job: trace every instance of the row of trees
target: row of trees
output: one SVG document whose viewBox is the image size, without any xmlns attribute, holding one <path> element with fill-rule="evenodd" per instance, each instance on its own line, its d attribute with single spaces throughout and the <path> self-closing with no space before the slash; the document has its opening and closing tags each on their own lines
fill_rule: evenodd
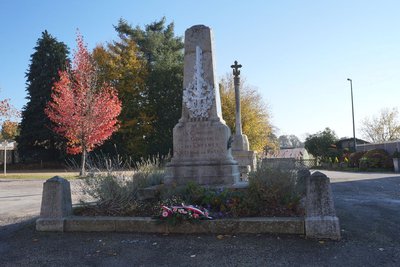
<svg viewBox="0 0 400 267">
<path fill-rule="evenodd" d="M 96 78 L 94 84 L 92 94 L 100 92 L 101 85 L 106 84 L 116 92 L 108 95 L 108 99 L 117 94 L 121 102 L 121 109 L 118 116 L 119 128 L 99 149 L 105 153 L 116 153 L 137 160 L 143 157 L 168 154 L 172 148 L 172 130 L 181 116 L 183 73 L 183 38 L 175 36 L 173 22 L 167 25 L 164 18 L 143 28 L 130 26 L 126 21 L 120 20 L 115 29 L 119 36 L 117 40 L 96 47 L 92 53 L 87 52 L 87 57 L 82 55 L 85 47 L 78 35 L 78 50 L 70 64 L 68 47 L 45 31 L 37 42 L 27 74 L 27 85 L 28 101 L 22 112 L 21 131 L 17 140 L 21 158 L 25 161 L 45 161 L 57 159 L 64 160 L 66 148 L 69 153 L 89 151 L 95 147 L 83 140 L 82 133 L 67 133 L 67 129 L 72 128 L 71 121 L 80 122 L 79 115 L 85 114 L 95 111 L 81 111 L 78 104 L 97 105 L 95 101 L 86 101 L 87 95 L 79 95 L 79 62 L 84 58 L 95 71 L 92 76 Z M 255 89 L 245 84 L 242 97 L 243 123 L 244 132 L 248 135 L 252 149 L 260 152 L 269 144 L 268 140 L 273 136 L 273 128 L 270 123 L 268 109 Z M 234 91 L 231 75 L 220 80 L 223 115 L 229 126 L 234 130 Z M 96 143 L 101 144 L 108 136 L 103 135 L 102 140 Z M 64 107 L 60 108 L 62 102 Z"/>
</svg>

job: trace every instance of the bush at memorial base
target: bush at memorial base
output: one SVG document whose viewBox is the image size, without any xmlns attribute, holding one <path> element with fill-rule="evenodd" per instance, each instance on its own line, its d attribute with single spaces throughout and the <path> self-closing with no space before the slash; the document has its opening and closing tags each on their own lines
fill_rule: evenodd
<svg viewBox="0 0 400 267">
<path fill-rule="evenodd" d="M 86 178 L 84 181 L 82 191 L 97 201 L 93 204 L 87 203 L 76 211 L 79 215 L 135 216 L 157 216 L 161 211 L 161 205 L 169 206 L 180 205 L 196 205 L 209 210 L 212 218 L 269 216 L 304 216 L 304 211 L 301 200 L 304 196 L 304 183 L 299 176 L 299 169 L 285 169 L 261 167 L 256 171 L 250 174 L 248 188 L 241 188 L 199 185 L 194 182 L 189 182 L 185 185 L 162 185 L 163 170 L 160 165 L 151 162 L 147 162 L 139 165 L 134 174 L 130 176 L 118 175 L 118 172 Z M 158 186 L 152 198 L 146 199 L 141 198 L 139 192 L 154 185 Z"/>
</svg>

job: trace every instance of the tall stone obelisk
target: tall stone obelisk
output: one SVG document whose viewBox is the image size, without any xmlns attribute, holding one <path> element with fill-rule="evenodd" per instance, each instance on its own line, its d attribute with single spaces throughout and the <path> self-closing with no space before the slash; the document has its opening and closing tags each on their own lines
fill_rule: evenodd
<svg viewBox="0 0 400 267">
<path fill-rule="evenodd" d="M 190 181 L 205 185 L 230 185 L 239 181 L 240 177 L 238 164 L 232 157 L 230 148 L 232 139 L 230 130 L 222 118 L 220 97 L 215 74 L 215 63 L 212 30 L 204 25 L 196 25 L 186 30 L 185 37 L 184 71 L 182 117 L 174 128 L 173 133 L 173 158 L 167 166 L 166 184 L 185 184 Z"/>
</svg>

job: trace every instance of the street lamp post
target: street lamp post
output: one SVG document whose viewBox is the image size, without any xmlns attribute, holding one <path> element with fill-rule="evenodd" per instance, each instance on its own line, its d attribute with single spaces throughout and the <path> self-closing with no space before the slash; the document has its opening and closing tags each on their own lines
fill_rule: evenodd
<svg viewBox="0 0 400 267">
<path fill-rule="evenodd" d="M 348 78 L 347 80 L 350 82 L 351 94 L 352 113 L 353 130 L 353 138 L 354 148 L 354 152 L 356 152 L 356 144 L 355 129 L 354 112 L 353 95 L 352 83 L 352 79 Z"/>
</svg>

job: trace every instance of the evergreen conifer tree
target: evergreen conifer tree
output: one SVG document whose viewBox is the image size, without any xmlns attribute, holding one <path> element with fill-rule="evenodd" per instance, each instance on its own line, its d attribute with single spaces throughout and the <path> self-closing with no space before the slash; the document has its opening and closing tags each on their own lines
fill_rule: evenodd
<svg viewBox="0 0 400 267">
<path fill-rule="evenodd" d="M 139 27 L 134 28 L 125 21 L 121 19 L 115 28 L 119 35 L 124 38 L 128 38 L 136 43 L 139 50 L 147 62 L 146 90 L 148 110 L 149 112 L 148 117 L 152 119 L 148 122 L 152 129 L 151 134 L 143 137 L 143 142 L 147 148 L 147 156 L 156 155 L 165 155 L 172 151 L 172 132 L 181 115 L 183 83 L 183 61 L 184 57 L 183 52 L 184 44 L 182 38 L 175 35 L 173 22 L 167 25 L 165 17 L 148 25 L 143 30 Z"/>
<path fill-rule="evenodd" d="M 51 93 L 54 82 L 59 80 L 59 71 L 64 70 L 68 62 L 68 47 L 63 43 L 58 41 L 45 30 L 38 40 L 35 48 L 35 52 L 31 55 L 31 62 L 26 76 L 27 80 L 27 103 L 24 107 L 22 112 L 21 129 L 20 134 L 17 140 L 19 154 L 23 162 L 54 161 L 63 160 L 64 154 L 62 147 L 65 143 L 63 139 L 52 131 L 50 127 L 51 124 L 49 119 L 44 112 L 47 103 L 51 97 Z"/>
</svg>

